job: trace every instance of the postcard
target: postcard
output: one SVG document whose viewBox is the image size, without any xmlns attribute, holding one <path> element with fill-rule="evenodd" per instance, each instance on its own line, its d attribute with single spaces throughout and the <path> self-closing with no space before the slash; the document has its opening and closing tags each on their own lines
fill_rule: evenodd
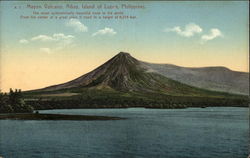
<svg viewBox="0 0 250 158">
<path fill-rule="evenodd" d="M 243 1 L 72 1 L 0 1 L 0 158 L 7 158 L 246 158 L 249 154 L 249 13 L 249 1 Z"/>
</svg>

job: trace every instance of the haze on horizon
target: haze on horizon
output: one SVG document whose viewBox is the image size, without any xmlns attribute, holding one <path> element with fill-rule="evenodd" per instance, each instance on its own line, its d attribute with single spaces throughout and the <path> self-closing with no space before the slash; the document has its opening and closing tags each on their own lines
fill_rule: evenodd
<svg viewBox="0 0 250 158">
<path fill-rule="evenodd" d="M 153 63 L 167 63 L 180 66 L 191 67 L 222 66 L 237 71 L 249 72 L 248 62 L 248 8 L 248 1 L 232 2 L 150 2 L 126 2 L 127 4 L 140 5 L 144 5 L 146 9 L 140 10 L 128 10 L 133 14 L 138 16 L 138 19 L 128 20 L 29 20 L 20 19 L 18 15 L 30 13 L 31 9 L 25 9 L 15 10 L 13 6 L 22 4 L 24 2 L 15 2 L 1 1 L 1 54 L 1 78 L 0 87 L 2 91 L 7 91 L 11 88 L 19 88 L 23 90 L 28 90 L 46 87 L 47 86 L 66 82 L 82 75 L 96 68 L 108 60 L 121 51 L 128 52 L 134 57 L 140 60 Z M 125 2 L 87 2 L 95 4 L 119 4 Z M 25 3 L 41 4 L 46 2 L 36 2 L 27 2 Z M 46 3 L 52 4 L 56 2 L 47 2 Z M 85 3 L 83 2 L 73 2 L 76 3 Z"/>
</svg>

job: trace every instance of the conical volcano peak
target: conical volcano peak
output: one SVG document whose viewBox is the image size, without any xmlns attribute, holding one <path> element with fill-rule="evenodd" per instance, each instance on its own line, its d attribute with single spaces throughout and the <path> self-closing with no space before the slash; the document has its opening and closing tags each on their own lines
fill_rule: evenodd
<svg viewBox="0 0 250 158">
<path fill-rule="evenodd" d="M 139 64 L 138 60 L 131 56 L 129 53 L 125 52 L 120 52 L 113 58 L 113 62 L 114 60 L 116 63 L 116 65 L 121 65 L 122 63 L 122 65 L 126 64 L 124 65 L 129 64 Z"/>
<path fill-rule="evenodd" d="M 128 53 L 126 52 L 120 52 L 117 54 L 117 56 L 130 57 L 132 56 Z"/>
<path fill-rule="evenodd" d="M 119 55 L 130 55 L 128 52 L 124 52 L 122 51 L 117 54 Z"/>
</svg>

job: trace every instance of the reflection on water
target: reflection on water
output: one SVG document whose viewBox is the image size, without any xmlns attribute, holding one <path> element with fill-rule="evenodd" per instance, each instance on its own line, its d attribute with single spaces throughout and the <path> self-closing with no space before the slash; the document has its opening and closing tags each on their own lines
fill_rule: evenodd
<svg viewBox="0 0 250 158">
<path fill-rule="evenodd" d="M 40 113 L 53 113 L 76 114 L 112 116 L 126 117 L 126 120 L 100 121 L 29 121 L 7 120 L 0 120 L 0 155 L 9 158 L 52 158 L 56 157 L 61 158 L 122 158 L 243 158 L 248 156 L 248 142 L 249 138 L 248 131 L 248 108 L 212 108 L 166 109 L 146 109 L 140 108 L 118 109 L 83 109 L 61 110 L 50 110 L 40 111 Z"/>
</svg>

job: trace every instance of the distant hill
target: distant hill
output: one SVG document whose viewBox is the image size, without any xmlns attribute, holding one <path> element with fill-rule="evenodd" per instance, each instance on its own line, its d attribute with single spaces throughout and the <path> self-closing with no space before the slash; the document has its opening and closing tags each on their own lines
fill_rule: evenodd
<svg viewBox="0 0 250 158">
<path fill-rule="evenodd" d="M 174 65 L 168 64 L 155 64 L 144 62 L 145 65 L 153 72 L 155 72 L 165 76 L 169 78 L 186 84 L 205 89 L 226 92 L 247 95 L 249 94 L 249 73 L 243 72 L 233 71 L 225 67 L 208 67 L 194 68 L 182 67 Z"/>
</svg>

